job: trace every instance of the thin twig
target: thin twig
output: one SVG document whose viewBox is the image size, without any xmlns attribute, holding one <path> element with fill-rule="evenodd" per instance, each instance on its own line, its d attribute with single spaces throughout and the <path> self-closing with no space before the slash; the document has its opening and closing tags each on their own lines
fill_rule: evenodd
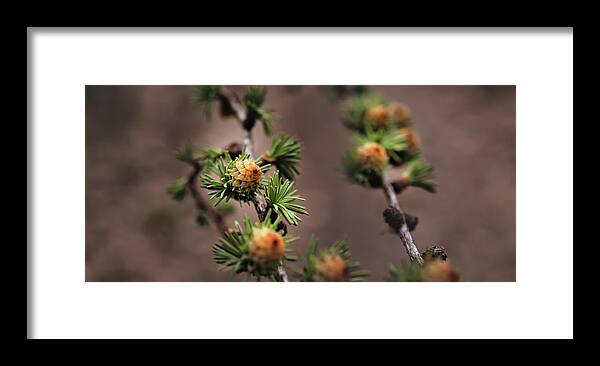
<svg viewBox="0 0 600 366">
<path fill-rule="evenodd" d="M 225 222 L 223 215 L 214 208 L 214 207 L 207 203 L 201 195 L 196 186 L 197 179 L 203 169 L 203 165 L 197 161 L 193 163 L 193 168 L 192 172 L 188 175 L 188 188 L 195 202 L 197 208 L 202 211 L 207 213 L 210 217 L 218 229 L 221 233 L 226 232 L 228 228 Z"/>
<path fill-rule="evenodd" d="M 399 228 L 393 228 L 400 238 L 407 252 L 411 261 L 419 264 L 423 264 L 423 260 L 414 242 L 405 218 L 404 214 L 399 205 L 395 190 L 390 181 L 386 170 L 383 174 L 383 188 L 389 203 L 392 207 L 400 211 L 401 223 Z"/>
<path fill-rule="evenodd" d="M 250 156 L 252 158 L 254 154 L 253 153 L 254 148 L 253 147 L 253 142 L 250 130 L 243 129 L 244 133 L 243 138 L 243 144 L 245 148 L 246 154 L 247 152 Z"/>
<path fill-rule="evenodd" d="M 289 282 L 289 279 L 286 271 L 282 264 L 280 262 L 277 267 L 277 271 L 282 280 L 282 282 Z"/>
<path fill-rule="evenodd" d="M 236 93 L 225 88 L 223 88 L 219 97 L 221 104 L 222 110 L 225 114 L 229 115 L 233 115 L 238 121 L 242 122 L 246 119 L 247 115 L 246 109 L 240 100 Z"/>
</svg>

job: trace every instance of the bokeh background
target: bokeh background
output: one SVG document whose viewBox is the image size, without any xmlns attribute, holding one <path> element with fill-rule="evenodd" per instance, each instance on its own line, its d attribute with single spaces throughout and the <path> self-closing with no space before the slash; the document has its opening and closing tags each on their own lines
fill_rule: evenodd
<svg viewBox="0 0 600 366">
<path fill-rule="evenodd" d="M 86 281 L 241 281 L 245 278 L 218 271 L 212 259 L 211 246 L 220 237 L 214 229 L 199 227 L 194 220 L 194 205 L 189 197 L 178 203 L 165 194 L 167 185 L 189 172 L 188 167 L 174 158 L 174 151 L 189 139 L 194 145 L 224 147 L 235 140 L 241 142 L 241 129 L 233 119 L 220 119 L 217 112 L 209 122 L 199 107 L 190 101 L 192 86 L 86 86 Z M 463 281 L 516 281 L 515 207 L 515 86 L 370 86 L 371 90 L 389 99 L 405 102 L 414 112 L 414 127 L 423 142 L 423 156 L 435 167 L 439 193 L 431 194 L 414 187 L 400 194 L 400 203 L 404 210 L 419 217 L 419 224 L 413 234 L 418 248 L 424 249 L 434 244 L 445 246 L 451 260 L 461 271 Z M 350 142 L 350 132 L 343 127 L 339 117 L 339 104 L 329 98 L 320 86 L 269 86 L 265 106 L 275 109 L 278 119 L 275 130 L 300 137 L 305 146 L 296 185 L 310 213 L 298 227 L 290 227 L 291 233 L 302 238 L 293 244 L 297 254 L 304 252 L 310 235 L 314 234 L 322 245 L 328 245 L 337 239 L 347 239 L 355 259 L 371 273 L 368 281 L 382 281 L 390 264 L 406 263 L 407 256 L 398 238 L 388 232 L 381 215 L 387 201 L 381 191 L 368 189 L 346 182 L 340 170 L 340 158 Z M 257 152 L 266 150 L 271 143 L 258 124 L 253 133 Z M 227 221 L 240 220 L 245 214 L 255 219 L 253 207 L 235 205 L 236 211 Z M 243 87 L 231 87 L 241 93 Z"/>
</svg>

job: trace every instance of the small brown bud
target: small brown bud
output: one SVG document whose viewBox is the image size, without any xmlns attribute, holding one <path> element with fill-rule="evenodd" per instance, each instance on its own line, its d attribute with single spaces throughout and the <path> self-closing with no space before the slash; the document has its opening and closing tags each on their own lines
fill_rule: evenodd
<svg viewBox="0 0 600 366">
<path fill-rule="evenodd" d="M 381 174 L 373 173 L 371 173 L 366 176 L 367 178 L 368 185 L 372 188 L 380 188 L 383 186 L 383 182 Z"/>
<path fill-rule="evenodd" d="M 425 250 L 422 254 L 421 252 L 422 257 L 426 263 L 427 262 L 436 260 L 440 260 L 444 261 L 447 260 L 447 254 L 444 247 L 435 245 Z"/>
<path fill-rule="evenodd" d="M 399 124 L 403 124 L 409 121 L 412 115 L 412 113 L 409 107 L 403 103 L 399 102 L 394 102 L 389 105 L 389 109 L 391 116 L 392 120 Z"/>
<path fill-rule="evenodd" d="M 253 233 L 252 240 L 249 246 L 249 250 L 253 260 L 262 265 L 268 266 L 276 263 L 283 258 L 285 251 L 285 243 L 282 236 L 277 232 L 269 228 L 261 228 L 257 229 L 254 229 Z"/>
<path fill-rule="evenodd" d="M 414 154 L 418 153 L 421 147 L 421 142 L 419 137 L 412 129 L 408 128 L 403 128 L 399 130 L 401 131 L 400 132 L 403 136 L 405 140 L 407 145 L 407 149 L 410 154 Z"/>
<path fill-rule="evenodd" d="M 410 232 L 413 232 L 416 228 L 417 225 L 419 221 L 418 217 L 416 216 L 411 215 L 407 213 L 405 213 L 405 219 Z"/>
<path fill-rule="evenodd" d="M 226 148 L 224 149 L 228 151 L 230 156 L 232 159 L 236 159 L 239 155 L 241 155 L 243 149 L 243 145 L 237 142 L 233 142 Z"/>
<path fill-rule="evenodd" d="M 325 255 L 319 258 L 315 267 L 317 274 L 322 280 L 332 282 L 337 282 L 348 281 L 350 278 L 350 274 L 349 269 L 344 259 L 337 255 Z"/>
<path fill-rule="evenodd" d="M 460 275 L 457 269 L 447 261 L 439 260 L 435 260 L 425 264 L 423 270 L 423 280 L 430 282 L 454 282 L 459 281 Z"/>
<path fill-rule="evenodd" d="M 219 105 L 220 106 L 219 110 L 222 117 L 227 117 L 232 116 L 236 113 L 235 112 L 229 99 L 227 95 L 226 95 L 222 93 L 218 95 Z"/>
<path fill-rule="evenodd" d="M 371 125 L 372 127 L 376 128 L 380 128 L 385 126 L 389 123 L 390 117 L 390 112 L 382 105 L 377 105 L 370 108 L 367 112 L 367 120 Z"/>
<path fill-rule="evenodd" d="M 390 206 L 383 211 L 384 221 L 388 224 L 391 230 L 395 233 L 399 233 L 403 225 L 405 222 L 410 232 L 414 231 L 418 223 L 418 217 L 408 214 L 404 214 L 399 210 L 392 206 Z"/>
<path fill-rule="evenodd" d="M 268 163 L 270 164 L 274 162 L 266 152 L 262 155 L 261 154 L 260 160 L 264 161 L 262 162 L 264 163 Z"/>
<path fill-rule="evenodd" d="M 371 142 L 367 142 L 357 149 L 358 162 L 365 167 L 375 169 L 380 169 L 384 168 L 388 161 L 389 157 L 384 147 L 377 143 Z"/>
<path fill-rule="evenodd" d="M 410 186 L 410 181 L 406 177 L 403 177 L 391 182 L 393 188 L 396 193 L 400 193 L 404 191 L 406 188 Z"/>
<path fill-rule="evenodd" d="M 287 225 L 282 221 L 280 221 L 277 225 L 275 229 L 276 231 L 281 233 L 283 236 L 287 235 Z M 272 211 L 271 212 L 270 221 L 271 223 L 275 223 L 275 222 L 279 216 L 278 216 L 276 212 Z M 264 217 L 260 218 L 264 220 Z"/>
</svg>

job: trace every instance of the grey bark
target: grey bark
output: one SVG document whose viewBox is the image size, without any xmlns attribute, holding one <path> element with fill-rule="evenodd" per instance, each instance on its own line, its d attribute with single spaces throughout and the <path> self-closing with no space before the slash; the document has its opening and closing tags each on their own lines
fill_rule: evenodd
<svg viewBox="0 0 600 366">
<path fill-rule="evenodd" d="M 404 214 L 399 204 L 394 187 L 390 181 L 386 171 L 383 175 L 383 188 L 390 205 L 400 211 L 402 220 L 399 230 L 395 230 L 401 241 L 402 242 L 411 261 L 420 264 L 424 262 L 415 244 L 405 219 Z"/>
</svg>

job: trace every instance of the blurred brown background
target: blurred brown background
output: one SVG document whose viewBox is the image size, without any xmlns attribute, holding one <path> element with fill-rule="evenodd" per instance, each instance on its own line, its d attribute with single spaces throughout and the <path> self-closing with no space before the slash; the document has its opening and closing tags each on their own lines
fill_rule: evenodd
<svg viewBox="0 0 600 366">
<path fill-rule="evenodd" d="M 174 151 L 188 140 L 197 146 L 209 145 L 223 147 L 234 141 L 241 141 L 241 129 L 234 120 L 221 120 L 216 112 L 212 121 L 206 121 L 199 107 L 190 102 L 192 86 L 86 86 L 86 281 L 227 281 L 244 279 L 218 270 L 211 257 L 211 246 L 219 237 L 214 229 L 198 227 L 194 220 L 194 204 L 188 197 L 179 204 L 166 194 L 166 185 L 188 173 L 188 166 L 174 159 Z M 435 166 L 439 192 L 434 195 L 413 187 L 400 195 L 400 204 L 406 211 L 419 217 L 420 221 L 413 235 L 420 250 L 436 244 L 445 246 L 451 260 L 462 271 L 462 281 L 515 281 L 515 86 L 371 86 L 372 90 L 387 98 L 407 103 L 414 112 L 414 128 L 421 136 L 424 157 Z M 309 236 L 314 233 L 322 245 L 328 245 L 337 239 L 347 239 L 354 256 L 371 274 L 368 281 L 382 281 L 390 263 L 399 264 L 408 260 L 399 238 L 387 232 L 381 215 L 387 201 L 381 191 L 367 189 L 348 183 L 340 172 L 340 158 L 350 142 L 350 135 L 339 119 L 339 105 L 328 98 L 319 86 L 290 87 L 272 86 L 268 90 L 265 106 L 275 109 L 279 120 L 274 129 L 300 137 L 305 146 L 296 185 L 310 213 L 298 227 L 291 227 L 291 233 L 302 238 L 293 244 L 296 254 L 304 253 Z M 254 132 L 257 152 L 266 150 L 270 143 L 258 125 Z M 228 220 L 240 219 L 244 213 L 255 219 L 251 206 L 240 207 L 235 203 L 236 211 Z"/>
</svg>

